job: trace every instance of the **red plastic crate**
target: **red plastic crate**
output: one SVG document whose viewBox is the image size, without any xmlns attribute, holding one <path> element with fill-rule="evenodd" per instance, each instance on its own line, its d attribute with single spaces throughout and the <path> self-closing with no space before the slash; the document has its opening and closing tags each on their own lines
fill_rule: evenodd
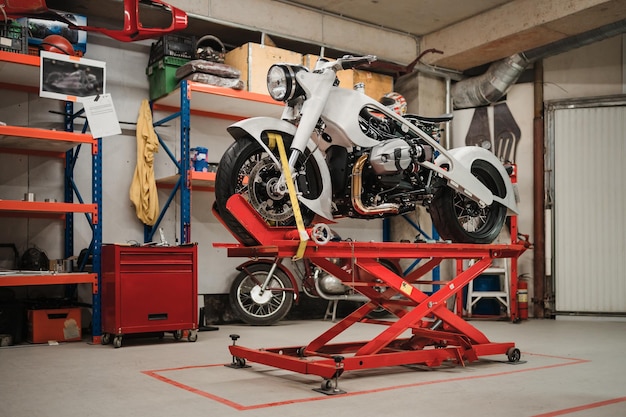
<svg viewBox="0 0 626 417">
<path fill-rule="evenodd" d="M 51 341 L 65 342 L 70 341 L 79 341 L 82 339 L 81 326 L 81 307 L 74 308 L 28 310 L 28 341 L 32 343 L 47 343 Z"/>
</svg>

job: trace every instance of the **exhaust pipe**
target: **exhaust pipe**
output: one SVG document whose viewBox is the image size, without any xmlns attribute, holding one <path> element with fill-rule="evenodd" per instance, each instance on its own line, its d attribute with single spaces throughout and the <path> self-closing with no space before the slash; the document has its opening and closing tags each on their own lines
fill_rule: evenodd
<svg viewBox="0 0 626 417">
<path fill-rule="evenodd" d="M 363 167 L 367 161 L 369 155 L 365 154 L 358 159 L 353 168 L 352 173 L 352 178 L 351 185 L 352 183 L 351 198 L 352 204 L 357 213 L 368 216 L 388 214 L 397 214 L 399 211 L 399 205 L 394 203 L 386 203 L 376 206 L 368 207 L 364 205 L 361 198 L 362 178 Z"/>
</svg>

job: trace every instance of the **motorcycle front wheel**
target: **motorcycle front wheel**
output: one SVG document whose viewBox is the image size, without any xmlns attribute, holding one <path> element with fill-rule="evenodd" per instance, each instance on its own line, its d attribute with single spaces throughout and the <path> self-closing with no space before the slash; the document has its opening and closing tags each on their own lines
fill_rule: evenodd
<svg viewBox="0 0 626 417">
<path fill-rule="evenodd" d="M 447 186 L 443 186 L 436 192 L 430 207 L 430 214 L 434 225 L 441 238 L 457 243 L 487 244 L 493 242 L 498 236 L 505 222 L 507 209 L 496 201 L 489 206 L 482 208 L 475 201 Z M 471 170 L 472 174 L 496 196 L 503 197 L 506 193 L 506 187 L 501 177 L 495 167 L 484 161 L 478 160 L 473 163 Z"/>
<path fill-rule="evenodd" d="M 216 175 L 215 191 L 216 199 L 216 209 L 225 224 L 238 239 L 242 243 L 247 246 L 254 246 L 259 244 L 226 207 L 228 199 L 235 194 L 241 194 L 263 218 L 270 226 L 294 226 L 296 221 L 288 192 L 278 193 L 275 186 L 281 176 L 281 170 L 261 145 L 252 138 L 244 137 L 234 142 L 226 151 L 222 157 Z M 308 198 L 315 198 L 320 189 L 316 174 L 318 170 L 314 162 L 306 154 L 301 156 L 295 169 L 298 174 L 295 182 L 299 193 Z M 304 224 L 309 225 L 313 219 L 314 213 L 303 205 L 299 204 Z"/>
<path fill-rule="evenodd" d="M 289 277 L 279 269 L 275 269 L 265 289 L 261 288 L 269 274 L 272 264 L 252 264 L 238 274 L 231 287 L 229 297 L 231 306 L 236 315 L 244 322 L 251 325 L 272 325 L 283 319 L 288 313 L 292 306 L 296 289 L 294 289 Z"/>
</svg>

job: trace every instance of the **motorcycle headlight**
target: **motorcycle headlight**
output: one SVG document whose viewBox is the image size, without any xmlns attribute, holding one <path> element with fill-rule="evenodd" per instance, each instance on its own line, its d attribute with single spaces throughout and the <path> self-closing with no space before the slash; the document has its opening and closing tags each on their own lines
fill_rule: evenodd
<svg viewBox="0 0 626 417">
<path fill-rule="evenodd" d="M 295 77 L 298 71 L 305 70 L 305 67 L 282 64 L 274 64 L 269 69 L 267 75 L 267 85 L 269 94 L 274 100 L 281 101 L 288 101 L 304 93 L 303 91 L 297 82 Z"/>
</svg>

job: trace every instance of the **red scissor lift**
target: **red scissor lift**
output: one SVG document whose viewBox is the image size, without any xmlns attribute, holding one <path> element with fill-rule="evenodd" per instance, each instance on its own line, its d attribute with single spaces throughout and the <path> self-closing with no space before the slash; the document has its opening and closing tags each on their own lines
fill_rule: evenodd
<svg viewBox="0 0 626 417">
<path fill-rule="evenodd" d="M 233 358 L 232 367 L 246 367 L 246 360 L 299 373 L 317 375 L 324 378 L 320 392 L 330 394 L 344 392 L 337 389 L 337 379 L 345 371 L 414 364 L 437 366 L 449 360 L 462 365 L 488 355 L 505 354 L 512 363 L 520 360 L 520 352 L 512 342 L 500 343 L 491 342 L 483 333 L 448 308 L 448 300 L 455 295 L 460 298 L 462 289 L 491 265 L 494 258 L 516 258 L 526 250 L 528 243 L 478 245 L 474 244 L 330 241 L 322 245 L 308 240 L 303 256 L 322 269 L 338 278 L 371 300 L 337 323 L 305 346 L 281 347 L 255 349 L 236 345 L 237 335 L 231 335 L 233 343 L 229 348 Z M 295 228 L 269 227 L 241 196 L 235 195 L 228 201 L 228 207 L 247 231 L 259 242 L 259 246 L 226 245 L 230 257 L 262 257 L 289 258 L 296 255 L 300 242 Z M 423 281 L 423 277 L 446 259 L 475 259 L 467 270 L 457 270 L 457 274 L 452 280 L 443 282 Z M 381 326 L 384 330 L 370 341 L 330 343 L 337 337 L 356 323 L 368 323 Z M 400 276 L 380 263 L 378 259 L 419 259 L 423 259 L 423 264 L 406 276 Z M 369 312 L 381 306 L 397 316 L 395 320 L 376 320 L 367 318 Z M 439 284 L 440 289 L 429 295 L 416 288 L 414 284 Z M 333 259 L 346 260 L 351 268 L 340 267 Z"/>
</svg>

